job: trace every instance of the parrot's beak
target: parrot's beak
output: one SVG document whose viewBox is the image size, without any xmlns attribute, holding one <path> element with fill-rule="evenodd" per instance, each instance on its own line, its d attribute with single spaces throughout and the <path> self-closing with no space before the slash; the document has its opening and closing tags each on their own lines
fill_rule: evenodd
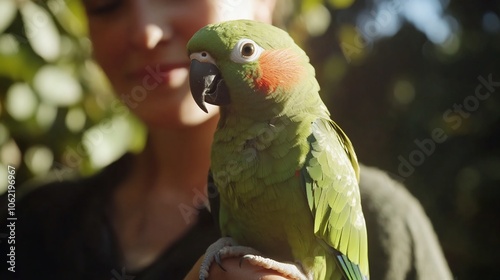
<svg viewBox="0 0 500 280">
<path fill-rule="evenodd" d="M 215 105 L 226 105 L 230 103 L 229 91 L 221 75 L 220 71 L 215 64 L 207 62 L 201 62 L 196 59 L 192 59 L 191 62 L 189 78 L 190 86 L 192 95 L 197 105 L 208 114 L 208 112 L 204 102 Z"/>
</svg>

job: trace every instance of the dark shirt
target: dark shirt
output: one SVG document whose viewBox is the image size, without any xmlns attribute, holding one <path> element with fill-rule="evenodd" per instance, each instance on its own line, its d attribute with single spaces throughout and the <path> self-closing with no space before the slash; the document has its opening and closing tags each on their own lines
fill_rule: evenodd
<svg viewBox="0 0 500 280">
<path fill-rule="evenodd" d="M 1 263 L 0 279 L 104 279 L 108 280 L 171 279 L 182 279 L 210 244 L 218 238 L 218 232 L 209 212 L 205 209 L 199 210 L 196 224 L 180 239 L 171 246 L 151 265 L 140 271 L 129 271 L 122 263 L 122 256 L 117 241 L 117 237 L 110 223 L 110 210 L 112 194 L 116 187 L 120 183 L 130 166 L 131 155 L 126 155 L 96 175 L 86 178 L 69 181 L 55 182 L 36 188 L 16 201 L 15 239 L 15 272 L 7 271 L 9 265 L 6 260 Z M 5 258 L 11 245 L 4 238 L 0 244 L 1 260 Z M 1 232 L 6 228 L 6 209 L 2 209 Z"/>
<path fill-rule="evenodd" d="M 207 209 L 199 210 L 197 222 L 185 235 L 169 248 L 150 266 L 140 271 L 129 271 L 123 264 L 116 234 L 112 228 L 109 218 L 112 193 L 130 168 L 131 155 L 126 155 L 97 174 L 87 178 L 51 183 L 35 189 L 18 200 L 16 206 L 15 237 L 15 273 L 8 271 L 7 254 L 11 245 L 2 238 L 0 244 L 1 262 L 0 279 L 82 279 L 105 280 L 182 279 L 209 245 L 218 238 L 218 230 Z M 361 166 L 360 192 L 362 197 L 363 210 L 367 224 L 370 267 L 370 279 L 381 280 L 411 280 L 416 279 L 435 280 L 446 280 L 452 277 L 431 224 L 420 204 L 402 185 L 388 177 L 387 174 L 377 169 Z M 0 233 L 6 232 L 6 209 L 1 210 Z"/>
</svg>

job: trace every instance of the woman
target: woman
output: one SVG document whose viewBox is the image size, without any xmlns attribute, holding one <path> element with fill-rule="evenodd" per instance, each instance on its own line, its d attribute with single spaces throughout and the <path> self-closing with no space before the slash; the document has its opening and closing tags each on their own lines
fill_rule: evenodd
<svg viewBox="0 0 500 280">
<path fill-rule="evenodd" d="M 84 1 L 89 21 L 90 37 L 93 43 L 95 58 L 108 76 L 120 97 L 124 98 L 127 105 L 147 126 L 149 131 L 147 148 L 134 159 L 132 171 L 117 189 L 113 199 L 113 226 L 118 234 L 118 240 L 124 256 L 124 265 L 130 270 L 138 271 L 151 264 L 165 249 L 170 247 L 196 223 L 196 216 L 185 218 L 179 205 L 198 206 L 193 204 L 193 194 L 205 192 L 211 140 L 218 118 L 217 109 L 213 107 L 208 115 L 201 111 L 194 102 L 189 91 L 188 78 L 189 59 L 186 54 L 186 45 L 191 36 L 200 28 L 212 22 L 234 18 L 248 18 L 272 23 L 273 1 L 239 1 L 238 6 L 232 1 L 115 1 L 90 1 Z M 151 89 L 145 97 L 133 90 L 139 84 Z M 158 80 L 153 79 L 155 74 L 159 76 Z M 149 69 L 155 69 L 153 76 Z"/>
<path fill-rule="evenodd" d="M 209 115 L 202 112 L 193 101 L 188 86 L 188 60 L 185 45 L 196 30 L 209 23 L 236 18 L 246 18 L 272 23 L 275 4 L 273 0 L 238 1 L 208 0 L 83 0 L 86 9 L 95 59 L 102 67 L 112 84 L 118 97 L 128 109 L 144 122 L 148 129 L 148 140 L 145 149 L 137 155 L 126 155 L 96 176 L 43 186 L 17 202 L 18 214 L 16 256 L 16 273 L 7 273 L 0 279 L 32 279 L 48 276 L 52 279 L 170 279 L 197 279 L 200 257 L 208 246 L 217 239 L 218 233 L 206 208 L 206 181 L 212 136 L 218 119 L 217 107 L 209 108 Z M 210 279 L 286 279 L 275 272 L 246 264 L 240 267 L 238 259 L 223 260 L 226 273 L 216 265 L 212 266 Z M 390 275 L 392 265 L 382 266 L 372 263 L 371 269 L 382 267 L 379 275 Z M 438 263 L 442 268 L 442 255 L 438 252 Z M 371 240 L 370 246 L 377 246 L 377 240 Z M 435 237 L 431 236 L 431 246 L 436 244 Z M 408 271 L 416 272 L 410 263 Z"/>
</svg>

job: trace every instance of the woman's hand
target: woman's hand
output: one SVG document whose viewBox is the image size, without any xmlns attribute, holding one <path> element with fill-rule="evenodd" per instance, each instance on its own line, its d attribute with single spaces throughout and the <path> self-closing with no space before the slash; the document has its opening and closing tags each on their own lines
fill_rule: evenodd
<svg viewBox="0 0 500 280">
<path fill-rule="evenodd" d="M 243 260 L 240 268 L 240 258 L 236 257 L 222 260 L 222 265 L 226 271 L 224 271 L 215 263 L 211 266 L 208 279 L 206 280 L 225 280 L 223 279 L 232 280 L 255 280 L 259 279 L 266 280 L 285 280 L 290 279 L 283 276 L 276 271 L 267 269 L 257 266 L 255 266 Z M 193 267 L 184 280 L 199 280 L 199 272 L 202 260 L 203 260 L 204 256 L 202 256 Z"/>
</svg>

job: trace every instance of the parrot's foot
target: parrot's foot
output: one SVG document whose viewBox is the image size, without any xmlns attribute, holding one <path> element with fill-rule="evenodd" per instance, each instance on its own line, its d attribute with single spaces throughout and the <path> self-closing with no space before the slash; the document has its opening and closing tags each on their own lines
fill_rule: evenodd
<svg viewBox="0 0 500 280">
<path fill-rule="evenodd" d="M 218 240 L 207 248 L 205 255 L 200 268 L 199 279 L 204 280 L 208 277 L 211 264 L 215 261 L 221 269 L 225 271 L 221 264 L 221 261 L 226 258 L 242 256 L 240 263 L 244 260 L 248 261 L 250 264 L 272 270 L 276 271 L 284 276 L 297 280 L 311 280 L 313 276 L 305 276 L 300 267 L 291 263 L 283 263 L 267 258 L 261 256 L 260 252 L 252 248 L 238 245 L 236 241 L 229 237 L 223 237 Z"/>
<path fill-rule="evenodd" d="M 285 276 L 291 279 L 300 280 L 308 280 L 312 279 L 312 275 L 311 277 L 306 276 L 298 266 L 294 264 L 290 263 L 286 263 L 278 262 L 272 259 L 267 258 L 257 255 L 248 254 L 243 256 L 242 260 L 243 259 L 247 261 L 253 265 L 258 266 L 276 271 Z"/>
<path fill-rule="evenodd" d="M 222 237 L 208 247 L 205 253 L 205 256 L 203 260 L 200 268 L 199 277 L 200 280 L 205 280 L 209 275 L 210 266 L 214 261 L 218 264 L 221 269 L 225 271 L 221 264 L 221 261 L 226 258 L 242 256 L 250 254 L 261 254 L 254 249 L 249 247 L 239 246 L 233 238 L 227 237 Z"/>
</svg>

